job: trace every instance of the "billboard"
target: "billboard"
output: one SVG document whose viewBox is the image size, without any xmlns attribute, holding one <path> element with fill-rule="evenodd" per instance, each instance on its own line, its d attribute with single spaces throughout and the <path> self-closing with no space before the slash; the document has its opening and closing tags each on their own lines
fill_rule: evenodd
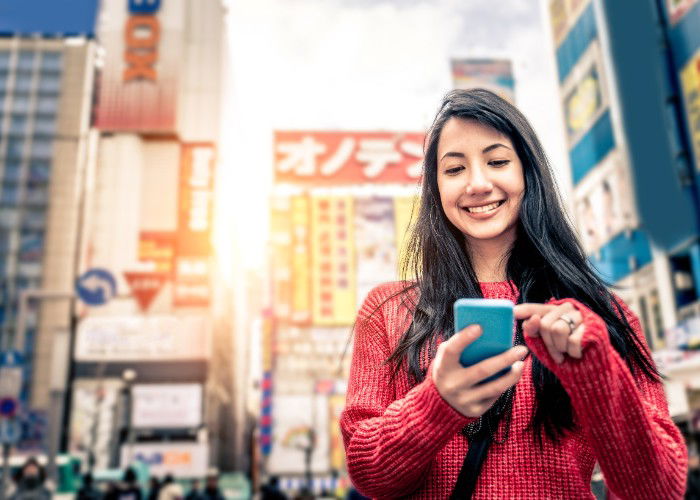
<svg viewBox="0 0 700 500">
<path fill-rule="evenodd" d="M 210 302 L 210 282 L 211 231 L 213 216 L 213 189 L 215 170 L 215 149 L 213 145 L 205 143 L 183 144 L 182 149 L 178 203 L 178 224 L 176 236 L 176 251 L 173 302 L 174 307 L 207 307 Z"/>
<path fill-rule="evenodd" d="M 680 79 L 683 92 L 685 108 L 691 144 L 695 160 L 696 169 L 700 172 L 700 50 L 698 50 L 680 72 Z"/>
<path fill-rule="evenodd" d="M 563 103 L 567 135 L 570 147 L 577 143 L 579 139 L 589 131 L 593 125 L 608 107 L 608 103 L 604 76 L 602 72 L 601 56 L 598 42 L 594 41 L 570 73 L 570 76 L 563 88 Z"/>
<path fill-rule="evenodd" d="M 271 474 L 301 474 L 305 472 L 304 450 L 312 447 L 311 468 L 313 473 L 327 473 L 329 469 L 329 448 L 328 413 L 329 407 L 327 397 L 318 395 L 276 395 L 273 413 L 274 428 L 273 433 L 273 447 L 267 463 L 267 471 Z"/>
<path fill-rule="evenodd" d="M 178 88 L 184 44 L 185 0 L 157 0 L 143 1 L 123 0 L 119 1 L 102 2 L 98 36 L 105 52 L 100 81 L 96 114 L 96 127 L 106 131 L 125 131 L 155 133 L 174 133 L 176 128 Z"/>
<path fill-rule="evenodd" d="M 291 321 L 296 324 L 307 324 L 311 321 L 310 255 L 309 241 L 310 235 L 310 200 L 308 196 L 298 195 L 291 198 L 291 252 L 292 256 L 291 269 Z"/>
<path fill-rule="evenodd" d="M 131 424 L 136 428 L 191 428 L 199 426 L 202 422 L 202 384 L 136 384 L 131 388 L 132 402 Z"/>
<path fill-rule="evenodd" d="M 274 148 L 275 182 L 314 185 L 328 185 L 374 183 L 394 183 L 415 184 L 421 176 L 424 134 L 420 133 L 303 131 L 276 131 L 274 137 Z"/>
<path fill-rule="evenodd" d="M 205 360 L 210 357 L 210 325 L 208 319 L 200 315 L 183 316 L 150 315 L 148 316 L 90 316 L 82 319 L 79 323 L 74 353 L 75 361 L 84 362 L 154 361 Z"/>
<path fill-rule="evenodd" d="M 291 216 L 291 199 L 287 196 L 274 196 L 271 201 L 270 224 L 272 283 L 272 289 L 275 317 L 281 319 L 289 319 L 291 311 L 292 292 L 291 283 L 292 248 L 291 244 L 292 232 L 291 227 L 292 223 Z"/>
<path fill-rule="evenodd" d="M 173 269 L 175 234 L 171 231 L 141 231 L 139 235 L 138 250 L 138 260 L 142 269 L 154 272 L 171 273 Z"/>
<path fill-rule="evenodd" d="M 455 89 L 485 88 L 514 104 L 515 98 L 514 90 L 515 86 L 511 61 L 506 59 L 473 58 L 475 59 L 464 59 L 452 60 L 451 64 L 453 80 L 453 85 Z"/>
<path fill-rule="evenodd" d="M 121 449 L 121 458 L 120 467 L 123 468 L 137 460 L 139 460 L 148 466 L 148 471 L 151 476 L 163 476 L 170 473 L 177 478 L 200 478 L 206 476 L 208 469 L 208 456 L 209 452 L 207 443 L 185 442 L 153 443 L 138 443 L 123 445 Z"/>
<path fill-rule="evenodd" d="M 371 197 L 369 198 L 356 198 L 355 203 L 355 224 L 357 291 L 356 304 L 361 304 L 370 290 L 383 282 L 396 280 L 397 258 L 394 221 L 394 205 L 391 197 Z"/>
</svg>

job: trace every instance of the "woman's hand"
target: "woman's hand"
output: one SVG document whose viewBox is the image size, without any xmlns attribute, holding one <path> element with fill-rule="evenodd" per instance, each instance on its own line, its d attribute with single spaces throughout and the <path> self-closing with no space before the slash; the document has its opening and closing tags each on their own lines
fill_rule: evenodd
<svg viewBox="0 0 700 500">
<path fill-rule="evenodd" d="M 468 417 L 478 417 L 485 413 L 495 402 L 501 394 L 518 381 L 522 373 L 523 365 L 522 359 L 527 353 L 526 346 L 516 346 L 501 354 L 484 360 L 467 368 L 463 367 L 459 361 L 462 351 L 483 333 L 479 325 L 470 325 L 439 345 L 432 367 L 432 378 L 440 394 L 455 410 Z M 512 370 L 492 381 L 482 384 L 478 382 L 510 366 Z"/>
<path fill-rule="evenodd" d="M 552 305 L 532 303 L 525 303 L 514 306 L 515 319 L 523 319 L 523 334 L 532 337 L 541 337 L 550 355 L 557 364 L 564 362 L 564 354 L 580 359 L 582 355 L 582 340 L 585 329 L 580 312 L 571 303 L 565 303 L 558 305 Z"/>
</svg>

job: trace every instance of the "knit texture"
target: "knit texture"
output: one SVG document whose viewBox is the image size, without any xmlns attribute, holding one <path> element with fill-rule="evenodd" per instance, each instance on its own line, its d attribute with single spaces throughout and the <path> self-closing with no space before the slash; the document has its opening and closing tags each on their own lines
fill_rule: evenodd
<svg viewBox="0 0 700 500">
<path fill-rule="evenodd" d="M 522 376 L 517 385 L 508 439 L 502 444 L 494 443 L 490 447 L 473 495 L 477 499 L 523 498 L 532 499 L 594 498 L 589 486 L 595 461 L 599 462 L 608 486 L 617 497 L 624 499 L 671 499 L 684 497 L 687 468 L 687 451 L 681 434 L 670 418 L 662 384 L 650 381 L 641 374 L 636 380 L 610 343 L 606 325 L 600 317 L 573 299 L 551 300 L 555 304 L 570 302 L 581 312 L 585 326 L 582 359 L 567 358 L 560 366 L 554 362 L 541 339 L 525 338 L 532 353 L 558 377 L 571 399 L 577 430 L 567 434 L 558 445 L 545 438 L 543 450 L 534 444 L 532 431 L 526 430 L 533 416 L 535 393 L 532 377 L 532 356 L 527 356 Z M 440 395 L 431 377 L 431 369 L 422 384 L 411 384 L 405 371 L 392 379 L 392 367 L 385 362 L 410 324 L 411 315 L 399 297 L 389 298 L 403 287 L 399 282 L 379 286 L 370 292 L 360 310 L 355 328 L 355 341 L 346 404 L 340 422 L 346 450 L 348 471 L 354 485 L 362 493 L 373 498 L 397 498 L 444 499 L 450 496 L 468 449 L 468 440 L 458 431 L 473 420 L 458 413 Z M 480 284 L 484 297 L 517 300 L 518 294 L 507 282 Z M 646 346 L 638 319 L 622 302 L 627 319 L 640 340 Z M 503 418 L 497 432 L 499 439 L 503 434 L 505 422 Z"/>
</svg>

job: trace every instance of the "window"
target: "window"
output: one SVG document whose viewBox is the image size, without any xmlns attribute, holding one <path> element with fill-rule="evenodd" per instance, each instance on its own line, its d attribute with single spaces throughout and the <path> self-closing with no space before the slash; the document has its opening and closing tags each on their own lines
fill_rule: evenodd
<svg viewBox="0 0 700 500">
<path fill-rule="evenodd" d="M 28 51 L 20 51 L 18 60 L 18 64 L 17 66 L 19 70 L 31 70 L 33 66 L 34 59 L 35 53 L 34 51 Z"/>
<path fill-rule="evenodd" d="M 59 52 L 54 51 L 50 52 L 43 52 L 42 57 L 41 64 L 41 68 L 42 72 L 48 71 L 51 72 L 60 71 L 62 66 L 62 54 Z"/>
<path fill-rule="evenodd" d="M 22 230 L 20 237 L 20 244 L 18 260 L 21 262 L 36 262 L 40 261 L 43 253 L 44 236 L 43 231 L 30 231 Z"/>
<path fill-rule="evenodd" d="M 11 183 L 4 182 L 2 185 L 2 191 L 0 194 L 0 201 L 5 205 L 15 205 L 19 203 L 20 193 L 20 189 L 17 183 Z"/>
<path fill-rule="evenodd" d="M 29 180 L 32 182 L 48 182 L 50 175 L 51 165 L 49 161 L 41 160 L 34 160 L 30 162 L 29 171 Z"/>
<path fill-rule="evenodd" d="M 51 157 L 52 153 L 52 141 L 48 139 L 44 138 L 39 138 L 35 137 L 32 143 L 31 150 L 31 158 L 47 159 Z"/>
<path fill-rule="evenodd" d="M 0 228 L 0 233 L 7 233 L 6 229 L 11 229 L 19 226 L 19 208 L 3 206 L 0 210 Z"/>
<path fill-rule="evenodd" d="M 26 134 L 27 124 L 27 115 L 21 114 L 13 114 L 11 118 L 10 124 L 9 133 L 13 135 L 22 135 Z"/>
<path fill-rule="evenodd" d="M 25 200 L 28 205 L 39 206 L 44 206 L 48 205 L 49 198 L 49 194 L 48 185 L 44 183 L 40 184 L 34 184 L 34 185 L 30 183 L 27 187 L 26 195 Z"/>
<path fill-rule="evenodd" d="M 6 72 L 9 71 L 10 61 L 10 52 L 8 51 L 0 51 L 0 72 L 2 71 Z"/>
<path fill-rule="evenodd" d="M 36 107 L 36 112 L 44 114 L 54 114 L 57 112 L 58 104 L 58 99 L 54 96 L 40 96 L 37 100 Z"/>
<path fill-rule="evenodd" d="M 25 230 L 39 229 L 40 230 L 44 229 L 46 223 L 47 213 L 45 209 L 27 208 L 23 215 L 22 229 Z"/>
<path fill-rule="evenodd" d="M 21 177 L 21 162 L 17 160 L 12 160 L 6 162 L 4 166 L 3 173 L 3 180 L 18 182 Z"/>
<path fill-rule="evenodd" d="M 6 155 L 8 159 L 13 160 L 20 159 L 23 155 L 24 143 L 24 139 L 20 138 L 10 138 L 7 142 L 7 146 Z"/>
<path fill-rule="evenodd" d="M 26 96 L 16 95 L 13 99 L 13 103 L 12 108 L 15 113 L 28 113 L 30 105 L 30 99 Z"/>
<path fill-rule="evenodd" d="M 56 74 L 42 74 L 39 83 L 38 87 L 41 94 L 55 94 L 59 92 L 60 88 L 60 75 Z"/>
<path fill-rule="evenodd" d="M 16 74 L 14 89 L 15 94 L 19 94 L 24 95 L 29 93 L 31 89 L 32 81 L 32 77 L 31 73 L 26 72 L 22 72 Z"/>
<path fill-rule="evenodd" d="M 40 135 L 53 135 L 56 129 L 55 122 L 55 115 L 35 115 L 34 130 L 35 134 Z"/>
</svg>

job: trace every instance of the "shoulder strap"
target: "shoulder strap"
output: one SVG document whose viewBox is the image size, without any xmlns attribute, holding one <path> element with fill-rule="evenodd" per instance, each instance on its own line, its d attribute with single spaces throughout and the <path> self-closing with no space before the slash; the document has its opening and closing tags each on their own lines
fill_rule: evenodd
<svg viewBox="0 0 700 500">
<path fill-rule="evenodd" d="M 480 432 L 471 438 L 469 444 L 468 451 L 461 469 L 453 491 L 449 500 L 458 500 L 471 499 L 482 466 L 492 439 L 491 433 L 487 432 Z"/>
</svg>

